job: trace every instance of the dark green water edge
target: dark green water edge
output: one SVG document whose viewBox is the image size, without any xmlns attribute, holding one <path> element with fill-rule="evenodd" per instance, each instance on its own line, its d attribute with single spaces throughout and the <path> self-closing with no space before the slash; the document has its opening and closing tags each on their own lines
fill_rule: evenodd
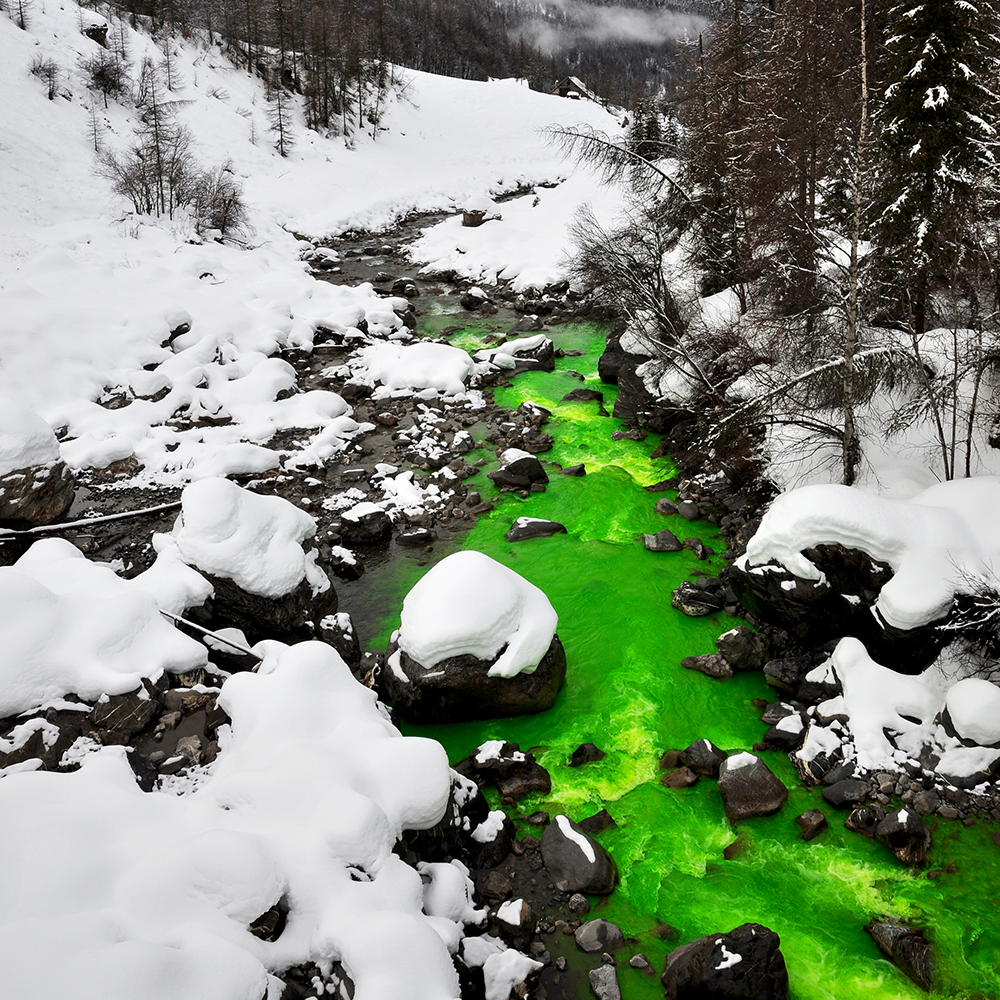
<svg viewBox="0 0 1000 1000">
<path fill-rule="evenodd" d="M 580 819 L 606 807 L 618 824 L 598 837 L 620 865 L 622 883 L 607 901 L 592 900 L 597 914 L 618 923 L 658 972 L 672 946 L 754 920 L 779 933 L 794 1000 L 885 1000 L 926 996 L 878 952 L 862 925 L 885 913 L 924 926 L 936 948 L 941 998 L 1000 998 L 1000 931 L 1000 850 L 992 838 L 997 826 L 934 820 L 934 845 L 928 867 L 937 877 L 906 871 L 885 848 L 843 828 L 844 815 L 826 806 L 817 790 L 801 787 L 785 754 L 765 751 L 763 758 L 790 790 L 789 804 L 777 815 L 729 827 L 714 781 L 703 781 L 689 790 L 670 790 L 659 785 L 658 757 L 704 736 L 727 750 L 750 749 L 764 730 L 751 699 L 775 697 L 761 675 L 742 675 L 720 682 L 680 668 L 683 656 L 713 651 L 715 638 L 736 623 L 722 614 L 691 620 L 670 607 L 671 593 L 681 580 L 720 569 L 719 557 L 706 565 L 689 553 L 648 553 L 640 534 L 669 527 L 681 538 L 695 534 L 721 552 L 725 545 L 712 527 L 655 514 L 654 496 L 640 488 L 672 474 L 670 464 L 649 457 L 659 440 L 612 442 L 621 421 L 596 415 L 596 404 L 563 404 L 561 397 L 581 384 L 601 390 L 610 412 L 616 390 L 599 382 L 596 371 L 604 330 L 578 323 L 554 331 L 557 346 L 586 353 L 558 361 L 556 372 L 519 375 L 513 387 L 496 390 L 497 402 L 509 408 L 530 399 L 552 410 L 555 448 L 539 458 L 567 465 L 585 462 L 588 473 L 583 479 L 553 475 L 548 490 L 524 500 L 512 495 L 479 522 L 462 544 L 508 565 L 543 590 L 556 608 L 569 666 L 567 684 L 553 709 L 535 716 L 434 727 L 406 726 L 405 732 L 437 738 L 455 763 L 486 739 L 504 738 L 531 749 L 553 777 L 550 796 L 532 795 L 511 812 L 521 832 L 536 832 L 518 820 L 539 808 Z M 372 597 L 385 612 L 373 648 L 384 648 L 408 588 L 450 548 L 440 547 L 423 567 L 413 560 L 393 560 L 373 583 Z M 566 524 L 569 534 L 511 544 L 502 536 L 521 514 L 556 520 Z M 663 997 L 658 980 L 618 963 L 624 1000 Z M 793 818 L 811 807 L 823 810 L 831 827 L 810 844 L 802 841 Z M 592 741 L 608 753 L 606 759 L 572 770 L 566 757 L 584 741 Z M 478 323 L 453 336 L 450 342 L 470 350 L 481 346 L 486 327 Z M 742 855 L 723 861 L 723 849 L 739 835 L 746 844 Z M 677 939 L 667 943 L 651 933 L 660 922 L 677 928 Z M 435 333 L 455 317 L 429 316 L 423 332 Z M 469 484 L 491 496 L 483 476 Z"/>
</svg>

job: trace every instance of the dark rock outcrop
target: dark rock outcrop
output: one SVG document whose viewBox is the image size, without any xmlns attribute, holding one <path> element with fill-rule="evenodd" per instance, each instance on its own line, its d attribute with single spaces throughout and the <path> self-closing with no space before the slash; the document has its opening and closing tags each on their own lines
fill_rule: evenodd
<svg viewBox="0 0 1000 1000">
<path fill-rule="evenodd" d="M 488 473 L 488 478 L 502 489 L 511 490 L 529 489 L 535 484 L 546 484 L 550 481 L 539 460 L 532 455 L 526 455 L 511 462 L 492 472 Z"/>
<path fill-rule="evenodd" d="M 591 895 L 607 895 L 612 892 L 618 879 L 617 867 L 609 854 L 591 837 L 564 815 L 557 815 L 543 833 L 541 845 L 544 864 L 560 891 L 572 893 L 579 892 Z"/>
<path fill-rule="evenodd" d="M 889 848 L 902 863 L 918 868 L 925 862 L 930 848 L 932 839 L 930 830 L 924 825 L 919 815 L 913 810 L 904 808 L 890 813 L 876 826 L 874 833 L 875 839 Z"/>
<path fill-rule="evenodd" d="M 728 820 L 733 824 L 749 818 L 770 815 L 779 811 L 787 802 L 788 792 L 785 786 L 770 770 L 758 756 L 742 753 L 727 758 L 719 766 L 719 787 Z"/>
<path fill-rule="evenodd" d="M 698 776 L 716 779 L 719 775 L 720 765 L 729 755 L 706 739 L 700 739 L 691 744 L 679 754 L 679 762 Z"/>
<path fill-rule="evenodd" d="M 873 920 L 864 928 L 871 936 L 881 951 L 906 975 L 922 989 L 929 992 L 933 988 L 934 976 L 934 964 L 931 944 L 927 941 L 922 930 L 909 926 L 888 918 Z"/>
<path fill-rule="evenodd" d="M 210 628 L 233 627 L 241 629 L 252 643 L 265 639 L 276 639 L 288 642 L 314 638 L 316 632 L 316 623 L 337 611 L 337 595 L 332 585 L 324 592 L 314 595 L 310 584 L 305 579 L 293 590 L 287 594 L 274 598 L 253 594 L 241 588 L 233 580 L 202 573 L 214 588 L 214 594 L 203 607 L 188 612 L 191 619 Z"/>
<path fill-rule="evenodd" d="M 518 674 L 509 678 L 488 676 L 492 663 L 467 654 L 446 658 L 427 670 L 394 645 L 388 649 L 387 664 L 380 676 L 382 693 L 402 719 L 422 724 L 497 718 L 539 712 L 550 708 L 566 679 L 566 658 L 562 644 L 556 636 L 534 672 Z"/>
<path fill-rule="evenodd" d="M 667 1000 L 785 1000 L 788 996 L 788 976 L 778 934 L 759 924 L 744 924 L 725 934 L 712 934 L 695 940 L 676 949 L 667 956 L 665 971 L 661 977 Z"/>
</svg>

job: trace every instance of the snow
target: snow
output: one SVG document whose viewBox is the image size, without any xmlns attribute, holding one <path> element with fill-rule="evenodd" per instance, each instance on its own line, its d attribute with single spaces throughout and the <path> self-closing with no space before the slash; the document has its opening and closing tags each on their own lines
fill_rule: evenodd
<svg viewBox="0 0 1000 1000">
<path fill-rule="evenodd" d="M 472 831 L 471 836 L 474 841 L 481 844 L 490 843 L 495 840 L 503 828 L 506 815 L 502 810 L 491 810 L 486 818 Z"/>
<path fill-rule="evenodd" d="M 463 940 L 461 948 L 462 959 L 469 968 L 481 968 L 491 955 L 499 955 L 507 950 L 506 946 L 500 938 L 488 934 L 474 937 L 467 937 Z"/>
<path fill-rule="evenodd" d="M 51 427 L 36 413 L 10 400 L 0 398 L 0 477 L 10 472 L 36 466 L 49 465 L 59 460 L 59 446 Z"/>
<path fill-rule="evenodd" d="M 894 770 L 893 749 L 884 731 L 906 734 L 921 732 L 930 735 L 930 727 L 942 706 L 941 697 L 920 678 L 897 673 L 873 661 L 860 641 L 849 637 L 839 642 L 832 656 L 832 665 L 842 685 L 844 703 L 860 766 L 867 770 L 884 769 Z"/>
<path fill-rule="evenodd" d="M 488 916 L 488 909 L 475 909 L 472 903 L 474 885 L 469 876 L 469 869 L 458 860 L 453 860 L 449 863 L 417 863 L 417 870 L 425 880 L 423 890 L 423 910 L 427 915 L 449 920 L 457 924 L 481 924 Z"/>
<path fill-rule="evenodd" d="M 485 993 L 486 1000 L 508 1000 L 511 990 L 525 981 L 531 973 L 542 967 L 542 963 L 533 960 L 513 949 L 508 949 L 501 953 L 489 956 L 484 962 L 483 967 L 486 988 Z"/>
<path fill-rule="evenodd" d="M 141 579 L 124 580 L 107 566 L 90 561 L 67 540 L 54 538 L 37 541 L 11 566 L 0 568 L 0 604 L 5 612 L 0 618 L 0 718 L 26 711 L 72 692 L 91 701 L 103 694 L 119 695 L 138 688 L 143 678 L 158 679 L 164 671 L 183 672 L 205 664 L 206 654 L 203 645 L 178 631 L 160 613 L 157 601 Z"/>
<path fill-rule="evenodd" d="M 596 857 L 593 847 L 587 837 L 573 829 L 569 820 L 565 815 L 560 814 L 554 817 L 561 833 L 569 840 L 577 845 L 590 863 L 595 863 Z"/>
<path fill-rule="evenodd" d="M 945 704 L 954 727 L 960 737 L 981 745 L 988 746 L 1000 743 L 1000 688 L 984 679 L 970 677 L 958 682 L 951 687 L 946 696 Z"/>
<path fill-rule="evenodd" d="M 803 549 L 820 544 L 838 544 L 863 551 L 873 559 L 888 562 L 895 574 L 883 588 L 875 605 L 885 623 L 906 630 L 930 623 L 948 613 L 954 594 L 982 577 L 992 578 L 992 566 L 1000 562 L 1000 524 L 994 515 L 1000 504 L 1000 477 L 978 477 L 939 483 L 907 501 L 880 498 L 850 487 L 831 485 L 806 486 L 781 495 L 772 504 L 737 564 L 745 568 L 775 561 L 800 578 L 822 582 L 822 573 L 801 553 Z"/>
<path fill-rule="evenodd" d="M 430 668 L 450 657 L 469 654 L 481 660 L 495 660 L 489 670 L 489 676 L 512 677 L 520 673 L 533 673 L 551 645 L 559 618 L 544 593 L 515 572 L 477 551 L 462 551 L 448 556 L 432 568 L 410 591 L 403 601 L 398 646 L 424 668 Z"/>
<path fill-rule="evenodd" d="M 744 768 L 753 764 L 759 760 L 755 755 L 744 751 L 730 756 L 724 762 L 725 768 L 727 772 Z"/>
<path fill-rule="evenodd" d="M 743 955 L 729 951 L 721 939 L 717 939 L 716 944 L 721 946 L 722 960 L 719 964 L 715 966 L 715 971 L 721 971 L 732 967 L 743 961 Z"/>
<path fill-rule="evenodd" d="M 463 350 L 443 344 L 421 343 L 401 347 L 390 343 L 379 343 L 363 349 L 355 361 L 355 378 L 369 386 L 379 382 L 384 387 L 374 396 L 433 388 L 444 395 L 458 396 L 463 394 L 473 366 L 472 358 Z"/>
<path fill-rule="evenodd" d="M 516 898 L 505 902 L 500 905 L 497 911 L 497 919 L 507 924 L 512 927 L 519 928 L 521 924 L 522 907 L 524 901 L 520 898 Z"/>
<path fill-rule="evenodd" d="M 315 535 L 315 518 L 280 497 L 257 495 L 225 479 L 213 478 L 201 480 L 186 487 L 181 495 L 182 507 L 171 535 L 154 535 L 154 545 L 161 554 L 174 549 L 183 561 L 211 575 L 230 579 L 245 591 L 261 596 L 276 598 L 289 593 L 307 578 L 314 594 L 327 590 L 330 584 L 324 572 L 315 564 L 315 553 L 306 554 L 301 543 Z"/>
<path fill-rule="evenodd" d="M 608 226 L 622 210 L 623 194 L 616 186 L 601 186 L 594 176 L 582 171 L 554 189 L 536 188 L 533 193 L 507 201 L 502 206 L 503 219 L 472 228 L 462 226 L 460 217 L 453 217 L 426 229 L 412 247 L 413 258 L 423 263 L 427 272 L 452 271 L 470 281 L 492 284 L 509 280 L 514 291 L 539 290 L 566 277 L 566 250 L 570 243 L 570 228 L 581 205 L 587 201 L 601 222 Z M 617 132 L 609 118 L 603 128 L 610 132 Z M 562 169 L 569 171 L 571 167 L 567 163 Z"/>
<path fill-rule="evenodd" d="M 233 720 L 230 735 L 203 781 L 187 795 L 140 792 L 122 747 L 108 747 L 86 755 L 75 773 L 17 771 L 0 778 L 0 852 L 20 863 L 7 867 L 0 889 L 4 918 L 0 930 L 0 966 L 10 996 L 37 996 L 41 969 L 46 995 L 63 993 L 88 1000 L 129 1000 L 139 992 L 157 1000 L 252 1000 L 281 993 L 272 973 L 303 961 L 341 961 L 357 987 L 356 1000 L 440 1000 L 458 997 L 457 978 L 438 929 L 441 918 L 426 916 L 420 875 L 391 851 L 403 829 L 429 829 L 444 815 L 450 784 L 446 754 L 434 740 L 401 736 L 377 711 L 375 695 L 356 682 L 338 654 L 320 642 L 289 647 L 269 642 L 256 648 L 266 656 L 260 671 L 227 679 L 219 701 Z M 262 942 L 248 932 L 248 924 L 281 899 L 289 906 L 287 926 L 277 942 Z"/>
<path fill-rule="evenodd" d="M 493 760 L 500 760 L 502 756 L 502 749 L 505 743 L 503 740 L 492 740 L 482 743 L 475 753 L 474 758 L 475 763 L 481 765 Z M 509 759 L 513 761 L 523 761 L 526 759 L 525 754 L 521 751 L 513 751 L 510 755 Z"/>
</svg>

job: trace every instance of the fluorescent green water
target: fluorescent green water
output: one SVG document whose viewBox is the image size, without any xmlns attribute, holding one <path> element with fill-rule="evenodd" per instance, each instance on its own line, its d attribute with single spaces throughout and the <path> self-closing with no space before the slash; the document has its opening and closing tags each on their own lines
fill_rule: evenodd
<svg viewBox="0 0 1000 1000">
<path fill-rule="evenodd" d="M 721 549 L 710 528 L 654 514 L 654 497 L 639 487 L 669 476 L 670 466 L 648 458 L 658 440 L 611 442 L 619 421 L 596 416 L 596 404 L 560 404 L 561 396 L 582 383 L 565 372 L 575 368 L 612 403 L 614 391 L 596 378 L 596 359 L 603 345 L 601 330 L 580 325 L 557 332 L 559 346 L 587 350 L 587 357 L 563 359 L 554 374 L 525 374 L 496 397 L 506 407 L 530 398 L 553 410 L 556 447 L 541 459 L 588 466 L 583 479 L 553 475 L 548 490 L 524 500 L 508 496 L 493 514 L 479 521 L 464 543 L 507 564 L 546 592 L 560 616 L 559 631 L 569 662 L 567 686 L 550 712 L 487 723 L 407 728 L 440 739 L 454 762 L 485 739 L 504 737 L 532 750 L 554 778 L 552 795 L 525 799 L 515 817 L 543 808 L 581 818 L 606 806 L 619 825 L 599 837 L 621 868 L 622 884 L 598 912 L 622 925 L 659 972 L 671 946 L 649 933 L 661 921 L 676 927 L 679 942 L 753 920 L 779 932 L 795 1000 L 888 1000 L 925 996 L 881 956 L 861 927 L 874 915 L 895 914 L 933 928 L 942 980 L 941 997 L 999 997 L 1000 850 L 990 837 L 997 827 L 939 822 L 930 868 L 956 867 L 934 880 L 905 871 L 885 849 L 843 829 L 842 815 L 826 807 L 816 791 L 800 787 L 784 754 L 766 753 L 765 760 L 791 790 L 790 802 L 778 816 L 728 827 L 714 781 L 679 792 L 660 787 L 657 763 L 661 752 L 705 736 L 726 749 L 749 749 L 763 731 L 751 699 L 772 696 L 760 675 L 715 681 L 679 667 L 681 657 L 713 650 L 714 639 L 734 623 L 722 615 L 690 620 L 670 607 L 671 592 L 682 579 L 707 571 L 690 553 L 648 554 L 639 533 L 669 526 L 681 537 L 694 533 Z M 523 514 L 562 521 L 569 534 L 511 544 L 502 538 L 514 518 Z M 386 583 L 387 618 L 381 640 L 396 626 L 402 596 L 424 569 L 403 562 Z M 625 1000 L 663 996 L 659 983 L 626 966 L 619 970 Z M 824 810 L 832 827 L 811 844 L 800 841 L 794 817 L 810 807 Z M 592 741 L 607 752 L 605 760 L 572 770 L 564 764 L 570 752 L 583 741 Z M 722 851 L 739 833 L 747 843 L 740 858 L 724 862 Z M 464 334 L 472 347 L 482 328 Z"/>
</svg>

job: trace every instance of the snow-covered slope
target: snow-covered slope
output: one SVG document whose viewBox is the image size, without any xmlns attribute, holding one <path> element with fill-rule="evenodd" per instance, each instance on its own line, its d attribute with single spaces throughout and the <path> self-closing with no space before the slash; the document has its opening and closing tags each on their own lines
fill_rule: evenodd
<svg viewBox="0 0 1000 1000">
<path fill-rule="evenodd" d="M 304 246 L 292 233 L 326 235 L 350 229 L 385 227 L 412 211 L 455 208 L 474 198 L 564 177 L 574 170 L 545 143 L 540 127 L 578 121 L 612 130 L 617 122 L 596 105 L 535 93 L 515 81 L 480 83 L 407 72 L 408 87 L 388 107 L 377 137 L 357 135 L 350 150 L 343 139 L 307 131 L 295 109 L 295 148 L 284 158 L 273 149 L 263 82 L 235 66 L 202 36 L 157 42 L 111 17 L 111 36 L 125 31 L 134 87 L 144 57 L 160 65 L 169 44 L 174 91 L 163 93 L 192 135 L 194 155 L 205 169 L 230 161 L 244 188 L 252 229 L 247 246 L 200 242 L 184 213 L 172 220 L 138 217 L 96 172 L 95 144 L 122 151 L 132 142 L 138 114 L 130 101 L 108 105 L 88 88 L 81 62 L 103 51 L 80 27 L 101 17 L 67 1 L 36 8 L 26 32 L 0 16 L 0 85 L 5 95 L 0 123 L 0 394 L 16 397 L 69 435 L 62 456 L 73 466 L 106 464 L 134 453 L 155 475 L 186 478 L 266 468 L 274 461 L 244 446 L 261 444 L 276 429 L 293 425 L 323 431 L 340 413 L 325 400 L 308 399 L 272 413 L 269 427 L 250 434 L 242 417 L 223 401 L 229 382 L 246 379 L 279 346 L 310 346 L 316 325 L 347 329 L 364 317 L 371 327 L 389 332 L 397 322 L 389 305 L 367 287 L 340 289 L 312 280 L 299 258 Z M 150 433 L 176 411 L 218 413 L 220 405 L 237 421 L 205 453 L 204 443 Z M 109 412 L 90 403 L 108 388 L 135 387 L 138 381 L 172 389 L 169 399 Z M 262 378 L 235 393 L 245 408 L 275 404 L 276 385 Z M 29 71 L 35 59 L 51 59 L 58 68 L 55 100 L 47 100 L 45 83 Z M 524 240 L 507 240 L 507 261 L 516 265 Z M 167 349 L 167 336 L 187 324 L 191 330 Z M 576 189 L 581 201 L 597 186 L 589 181 Z M 152 379 L 139 372 L 159 365 Z"/>
</svg>

